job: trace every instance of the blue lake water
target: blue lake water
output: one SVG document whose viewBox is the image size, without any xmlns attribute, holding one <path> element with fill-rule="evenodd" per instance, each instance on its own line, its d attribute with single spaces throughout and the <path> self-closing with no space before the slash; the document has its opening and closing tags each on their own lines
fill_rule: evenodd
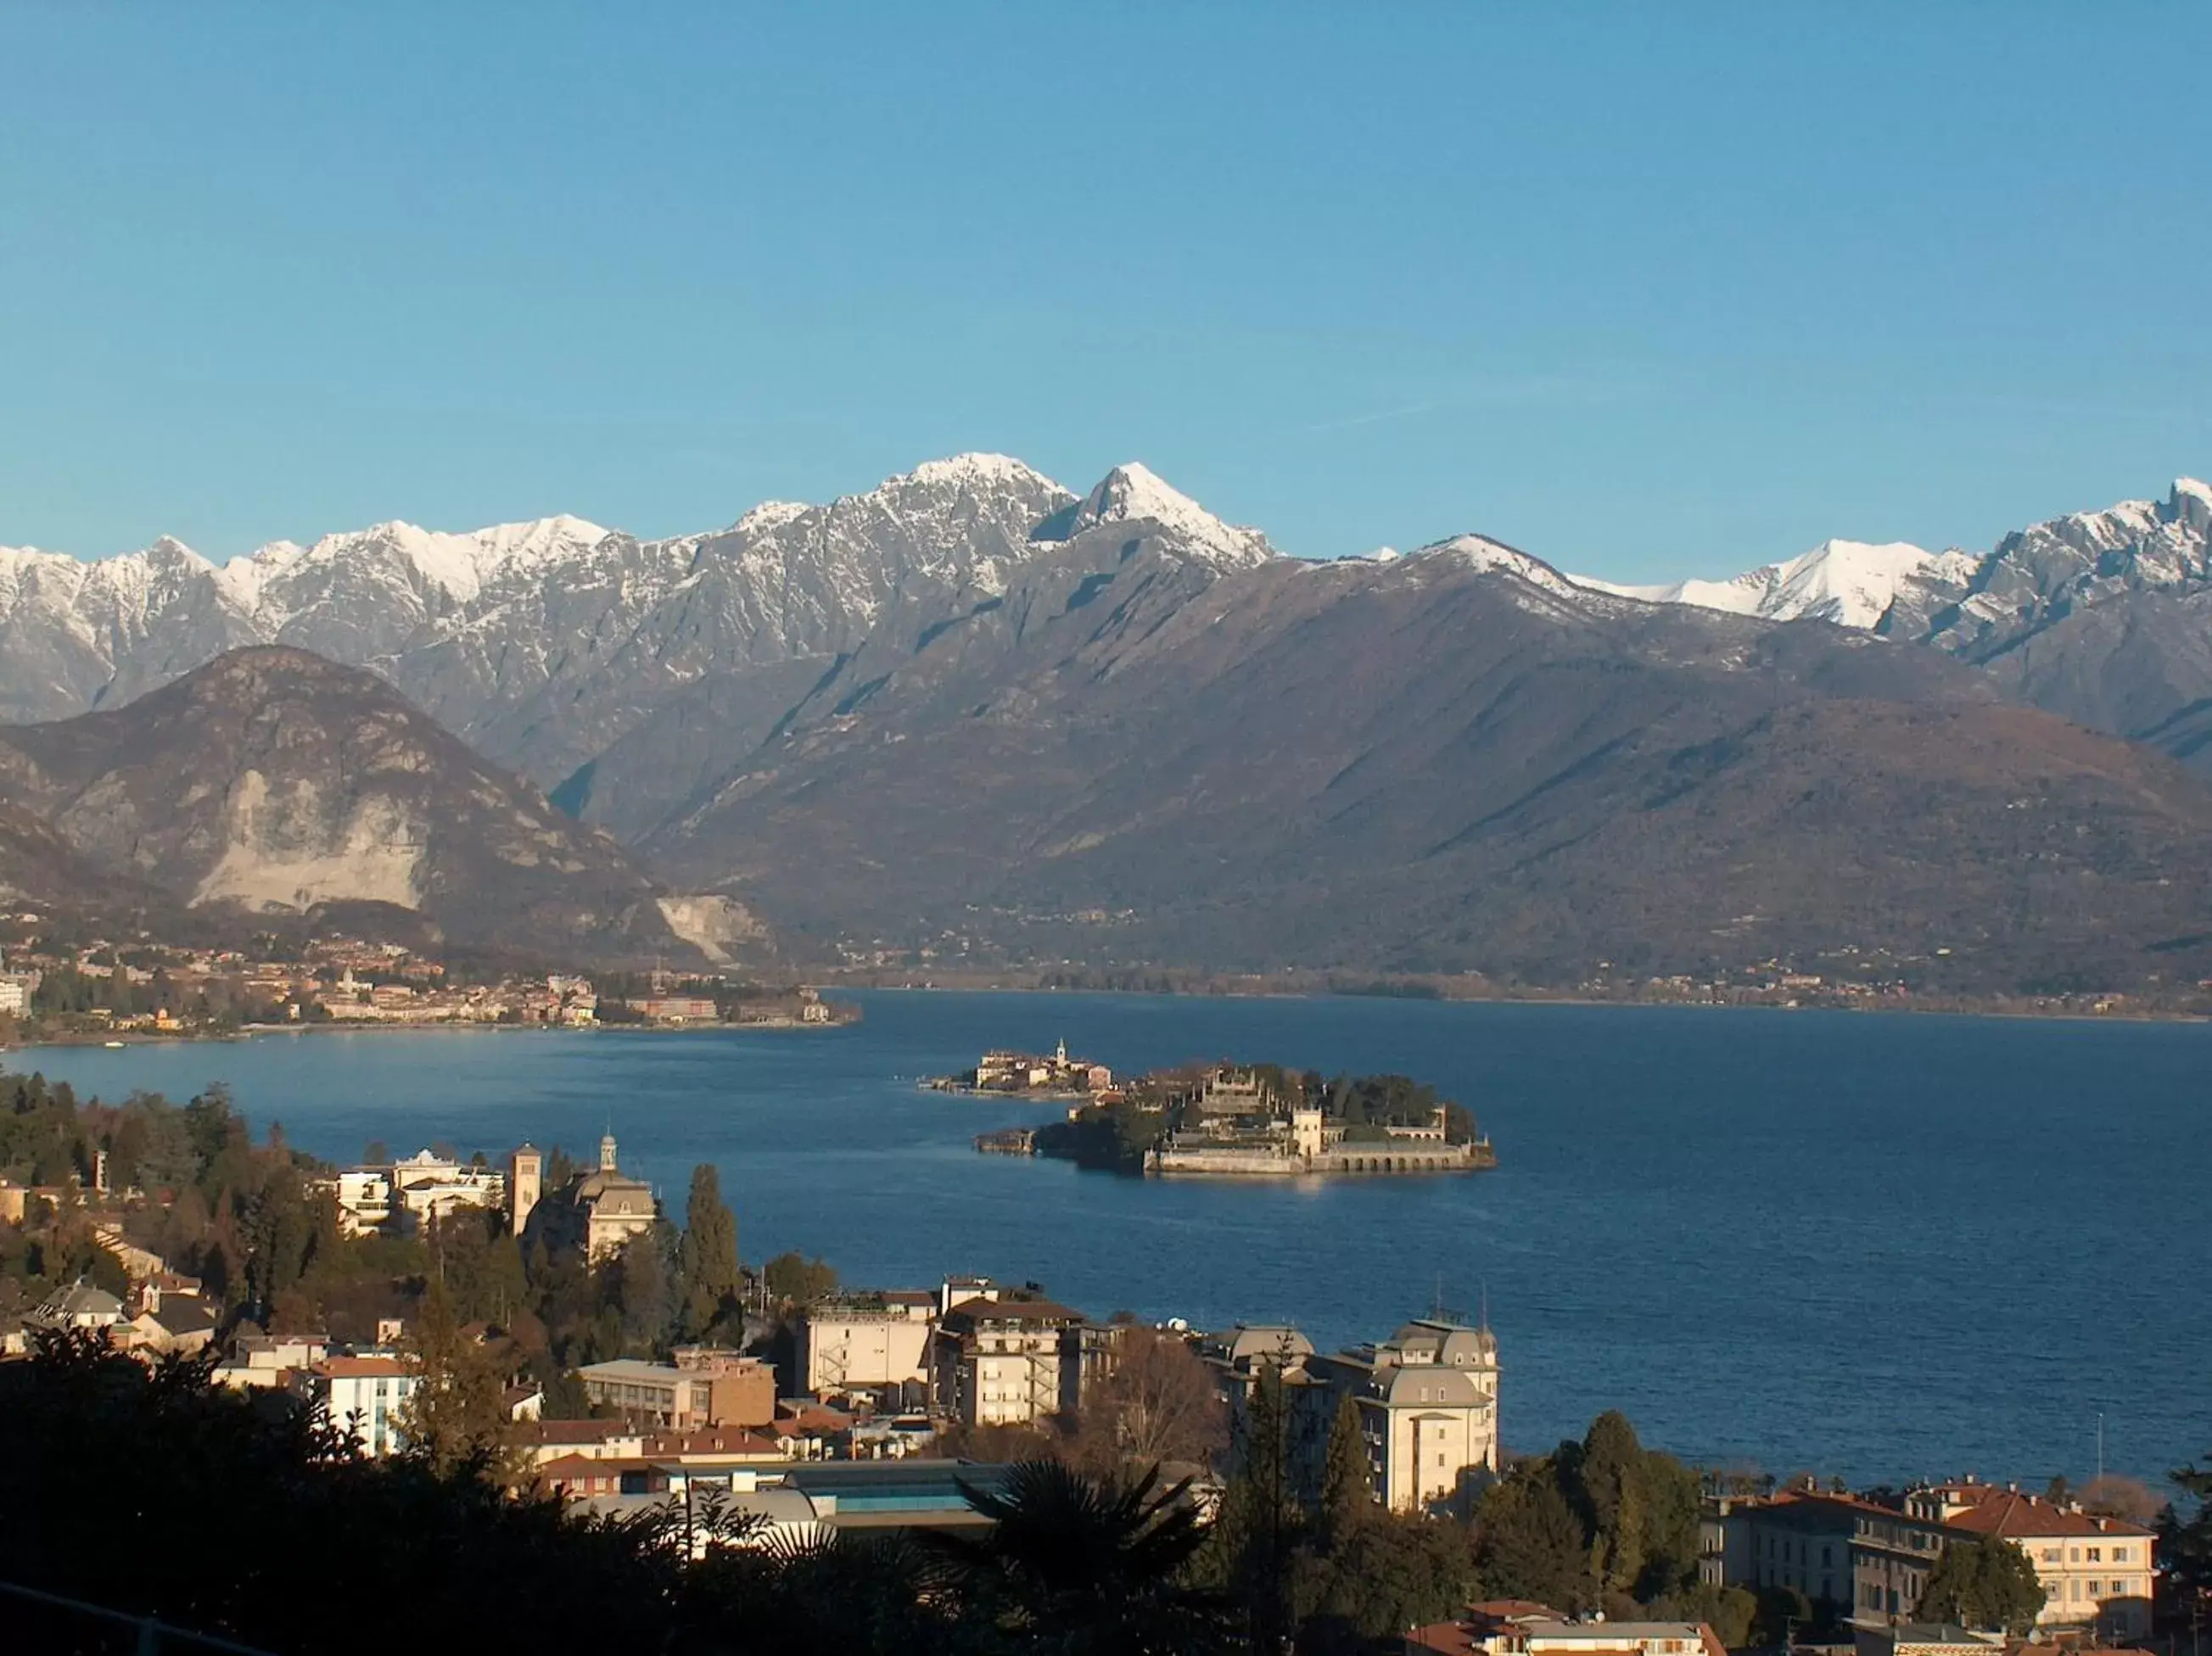
<svg viewBox="0 0 2212 1656">
<path fill-rule="evenodd" d="M 111 1099 L 141 1087 L 180 1097 L 220 1077 L 259 1128 L 281 1119 L 294 1143 L 345 1161 L 374 1137 L 402 1154 L 438 1139 L 498 1156 L 523 1137 L 587 1156 L 611 1121 L 627 1168 L 654 1180 L 679 1210 L 692 1163 L 718 1162 L 750 1261 L 792 1247 L 826 1256 L 851 1283 L 924 1286 L 954 1271 L 1037 1282 L 1081 1309 L 1193 1321 L 1291 1320 L 1330 1345 L 1382 1335 L 1432 1303 L 1487 1307 L 1502 1345 L 1504 1435 L 1511 1448 L 1542 1448 L 1616 1405 L 1655 1443 L 1694 1459 L 1870 1480 L 1962 1472 L 2025 1482 L 2093 1472 L 2100 1410 L 2110 1466 L 2151 1480 L 2212 1448 L 2212 1154 L 2203 1117 L 2212 1027 L 1658 1009 L 911 992 L 866 995 L 866 1022 L 840 1031 L 688 1034 L 367 1033 L 7 1054 Z M 1054 1109 L 926 1095 L 915 1083 L 1002 1044 L 1043 1048 L 1060 1039 L 1121 1071 L 1229 1054 L 1328 1071 L 1402 1070 L 1468 1103 L 1498 1145 L 1502 1168 L 1478 1176 L 1255 1186 L 1130 1180 L 973 1151 L 973 1133 Z"/>
</svg>

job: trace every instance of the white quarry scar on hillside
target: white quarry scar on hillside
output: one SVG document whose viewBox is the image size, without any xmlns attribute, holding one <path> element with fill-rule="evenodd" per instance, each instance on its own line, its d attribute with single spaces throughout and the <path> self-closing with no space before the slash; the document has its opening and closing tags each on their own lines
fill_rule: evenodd
<svg viewBox="0 0 2212 1656">
<path fill-rule="evenodd" d="M 726 965 L 732 960 L 726 945 L 758 940 L 766 934 L 763 924 L 743 905 L 729 896 L 710 895 L 669 895 L 659 898 L 657 905 L 666 924 L 678 937 L 696 947 L 715 965 Z"/>
<path fill-rule="evenodd" d="M 193 895 L 196 904 L 231 899 L 257 908 L 306 908 L 327 901 L 367 901 L 415 909 L 421 900 L 420 870 L 427 850 L 424 834 L 397 801 L 374 795 L 358 802 L 342 821 L 333 821 L 313 782 L 302 779 L 272 798 L 265 777 L 251 769 L 243 774 L 226 808 L 226 849 Z"/>
</svg>

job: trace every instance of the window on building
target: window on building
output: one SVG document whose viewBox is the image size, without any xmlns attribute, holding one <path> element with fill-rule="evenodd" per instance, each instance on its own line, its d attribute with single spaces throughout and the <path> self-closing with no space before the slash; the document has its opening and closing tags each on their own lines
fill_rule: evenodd
<svg viewBox="0 0 2212 1656">
<path fill-rule="evenodd" d="M 2115 1546 L 2112 1550 L 2112 1559 L 2114 1562 L 2129 1562 L 2129 1549 L 2124 1546 Z"/>
<path fill-rule="evenodd" d="M 2087 1562 L 2098 1563 L 2102 1562 L 2102 1548 L 2098 1546 L 2091 1546 L 2087 1550 Z"/>
</svg>

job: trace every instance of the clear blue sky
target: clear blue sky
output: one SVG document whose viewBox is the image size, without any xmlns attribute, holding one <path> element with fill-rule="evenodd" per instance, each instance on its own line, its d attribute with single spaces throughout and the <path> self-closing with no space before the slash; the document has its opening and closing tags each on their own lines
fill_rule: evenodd
<svg viewBox="0 0 2212 1656">
<path fill-rule="evenodd" d="M 762 497 L 823 498 L 963 448 L 1015 452 L 1077 488 L 1130 457 L 1295 553 L 1328 555 L 1479 528 L 1573 568 L 1622 578 L 1724 573 L 1839 535 L 1978 544 L 2033 517 L 2162 491 L 2173 473 L 2212 471 L 2212 5 L 1082 6 L 507 7 L 15 6 L 0 12 L 0 541 L 104 555 L 172 531 L 214 556 L 396 516 L 446 529 L 567 511 L 650 535 L 720 525 Z"/>
</svg>

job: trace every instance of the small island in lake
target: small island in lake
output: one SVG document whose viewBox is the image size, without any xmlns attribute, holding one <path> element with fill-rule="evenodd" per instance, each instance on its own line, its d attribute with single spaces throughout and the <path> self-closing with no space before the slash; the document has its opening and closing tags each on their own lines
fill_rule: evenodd
<svg viewBox="0 0 2212 1656">
<path fill-rule="evenodd" d="M 1091 1099 L 1109 1094 L 1114 1082 L 1109 1067 L 1081 1058 L 1071 1058 L 1063 1039 L 1050 1055 L 1034 1055 L 1007 1050 L 994 1050 L 985 1053 L 974 1070 L 933 1079 L 926 1083 L 930 1089 L 955 1093 L 1053 1099 Z"/>
<path fill-rule="evenodd" d="M 1247 1176 L 1370 1174 L 1477 1171 L 1496 1167 L 1496 1154 L 1465 1107 L 1439 1097 L 1432 1087 L 1400 1075 L 1328 1077 L 1277 1066 L 1223 1065 L 1156 1072 L 1119 1088 L 1110 1088 L 1069 1111 L 1067 1119 L 1028 1132 L 1031 1152 L 1132 1174 Z M 997 1142 L 978 1148 L 1012 1150 L 1011 1135 L 985 1135 Z"/>
</svg>

